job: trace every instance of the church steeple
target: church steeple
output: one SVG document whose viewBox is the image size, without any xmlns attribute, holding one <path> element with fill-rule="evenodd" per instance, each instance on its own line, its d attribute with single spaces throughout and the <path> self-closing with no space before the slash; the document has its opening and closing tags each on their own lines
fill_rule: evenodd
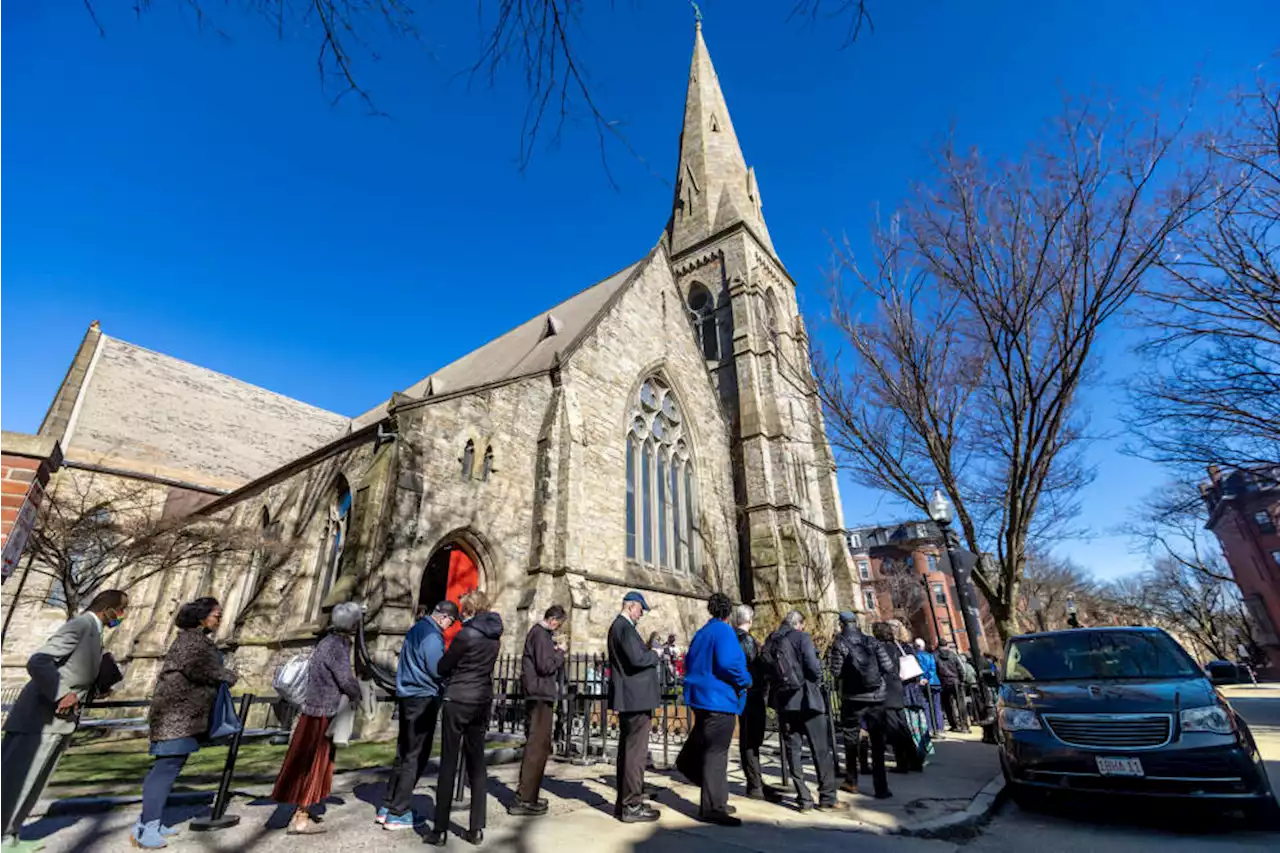
<svg viewBox="0 0 1280 853">
<path fill-rule="evenodd" d="M 670 253 L 674 255 L 740 222 L 745 224 L 773 254 L 773 248 L 763 217 L 754 171 L 747 167 L 703 36 L 700 19 L 695 28 L 695 41 L 689 77 L 672 214 L 666 230 Z"/>
</svg>

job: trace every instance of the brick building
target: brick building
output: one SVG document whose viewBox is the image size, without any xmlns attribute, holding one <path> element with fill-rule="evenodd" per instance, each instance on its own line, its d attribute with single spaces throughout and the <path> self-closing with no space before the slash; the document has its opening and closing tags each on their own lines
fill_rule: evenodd
<svg viewBox="0 0 1280 853">
<path fill-rule="evenodd" d="M 1251 616 L 1258 641 L 1268 658 L 1267 676 L 1280 678 L 1280 531 L 1280 467 L 1267 471 L 1233 471 L 1224 475 L 1217 467 L 1210 467 L 1208 481 L 1199 487 L 1210 516 L 1206 526 L 1219 540 L 1225 557 Z"/>
<path fill-rule="evenodd" d="M 847 537 L 855 572 L 862 584 L 859 605 L 867 614 L 866 621 L 895 619 L 904 623 L 915 637 L 921 637 L 932 647 L 944 638 L 967 655 L 969 648 L 960 601 L 948 564 L 943 537 L 936 524 L 930 521 L 909 521 L 899 523 L 849 529 Z"/>
<path fill-rule="evenodd" d="M 809 367 L 807 340 L 792 281 L 770 241 L 754 171 L 746 165 L 700 27 L 695 34 L 671 212 L 657 244 L 641 236 L 637 259 L 585 289 L 566 288 L 558 304 L 354 418 L 328 412 L 116 339 L 91 326 L 40 432 L 65 448 L 65 476 L 114 477 L 153 485 L 162 503 L 259 533 L 262 547 L 243 559 L 172 570 L 131 588 L 132 616 L 110 639 L 112 652 L 129 661 L 128 690 L 146 689 L 172 633 L 172 615 L 181 602 L 214 593 L 226 606 L 219 641 L 250 687 L 268 682 L 278 660 L 312 643 L 333 604 L 354 598 L 368 605 L 367 632 L 378 656 L 392 661 L 416 609 L 477 587 L 487 591 L 507 625 L 505 649 L 517 649 L 527 628 L 554 601 L 570 610 L 565 630 L 575 651 L 598 651 L 625 590 L 641 588 L 654 608 L 643 627 L 688 638 L 706 620 L 705 599 L 715 589 L 758 605 L 763 625 L 793 606 L 832 626 L 840 604 L 861 596 L 845 542 L 835 469 Z M 63 615 L 45 606 L 38 590 L 4 645 L 7 674 Z"/>
<path fill-rule="evenodd" d="M 3 491 L 0 513 L 0 546 L 3 550 L 3 579 L 8 580 L 23 554 L 28 535 L 51 477 L 62 464 L 62 453 L 58 442 L 55 438 L 4 431 L 0 436 L 0 487 Z"/>
</svg>

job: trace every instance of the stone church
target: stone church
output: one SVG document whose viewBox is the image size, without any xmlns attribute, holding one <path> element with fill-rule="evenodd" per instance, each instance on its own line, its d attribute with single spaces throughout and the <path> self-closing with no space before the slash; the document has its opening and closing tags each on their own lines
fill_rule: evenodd
<svg viewBox="0 0 1280 853">
<path fill-rule="evenodd" d="M 391 661 L 418 608 L 478 587 L 488 593 L 506 622 L 505 650 L 517 650 L 529 625 L 554 601 L 570 611 L 566 632 L 574 651 L 597 652 L 626 590 L 641 589 L 654 609 L 640 627 L 687 640 L 706 619 L 705 600 L 716 589 L 757 606 L 763 628 L 792 606 L 825 619 L 862 599 L 846 543 L 834 464 L 811 379 L 806 334 L 792 281 L 771 243 L 755 172 L 747 166 L 699 25 L 689 74 L 672 209 L 660 240 L 642 256 L 351 420 L 122 341 L 92 325 L 39 432 L 61 443 L 64 477 L 93 476 L 142 482 L 163 493 L 165 513 L 191 513 L 258 531 L 262 545 L 242 558 L 172 571 L 132 587 L 134 614 L 111 643 L 117 655 L 131 660 L 129 687 L 146 689 L 167 643 L 176 606 L 202 594 L 217 595 L 227 610 L 219 639 L 251 684 L 263 685 L 282 656 L 313 643 L 332 605 L 351 598 L 367 604 L 368 635 L 376 654 Z M 6 619 L 5 665 L 10 674 L 63 616 L 32 588 Z"/>
</svg>

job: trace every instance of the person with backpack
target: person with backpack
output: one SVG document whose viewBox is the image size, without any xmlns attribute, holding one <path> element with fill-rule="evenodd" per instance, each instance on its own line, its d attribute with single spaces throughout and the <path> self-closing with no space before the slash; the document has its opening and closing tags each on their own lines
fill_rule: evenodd
<svg viewBox="0 0 1280 853">
<path fill-rule="evenodd" d="M 387 830 L 409 830 L 415 825 L 415 817 L 410 807 L 413 791 L 426 768 L 432 747 L 442 701 L 443 681 L 437 668 L 445 651 L 444 632 L 459 620 L 457 604 L 444 599 L 435 605 L 428 616 L 425 611 L 405 636 L 396 672 L 396 697 L 398 716 L 397 750 L 383 802 L 374 819 Z"/>
<path fill-rule="evenodd" d="M 777 787 L 763 783 L 760 749 L 765 739 L 767 718 L 767 693 L 769 682 L 769 674 L 762 658 L 760 645 L 750 632 L 754 616 L 754 609 L 745 603 L 734 608 L 733 621 L 737 637 L 745 659 L 752 682 L 746 693 L 744 707 L 739 717 L 739 757 L 746 784 L 746 796 L 750 799 L 778 802 L 783 798 Z"/>
<path fill-rule="evenodd" d="M 937 672 L 941 687 L 941 700 L 949 730 L 953 732 L 968 731 L 969 725 L 962 690 L 964 671 L 960 656 L 952 649 L 947 641 L 943 640 L 939 644 L 935 655 Z"/>
<path fill-rule="evenodd" d="M 839 616 L 842 629 L 828 652 L 827 664 L 832 675 L 836 680 L 841 696 L 840 723 L 845 749 L 845 781 L 840 788 L 849 793 L 858 793 L 858 750 L 862 725 L 865 721 L 870 742 L 875 799 L 889 798 L 885 763 L 886 741 L 886 720 L 884 710 L 887 679 L 897 679 L 897 670 L 882 645 L 862 632 L 852 611 L 842 611 Z"/>
<path fill-rule="evenodd" d="M 831 810 L 837 807 L 837 782 L 835 778 L 832 745 L 829 741 L 827 711 L 822 692 L 823 671 L 812 639 L 805 631 L 805 618 L 798 610 L 785 615 L 782 625 L 767 639 L 762 655 L 770 674 L 774 702 L 784 739 L 787 761 L 801 812 L 815 808 L 815 803 L 805 782 L 802 758 L 802 738 L 807 743 L 816 768 L 819 786 L 817 809 Z"/>
</svg>

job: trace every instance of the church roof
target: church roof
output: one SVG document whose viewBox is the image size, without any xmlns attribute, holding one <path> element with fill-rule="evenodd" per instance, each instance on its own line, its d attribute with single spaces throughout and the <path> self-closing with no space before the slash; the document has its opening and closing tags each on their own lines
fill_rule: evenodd
<svg viewBox="0 0 1280 853">
<path fill-rule="evenodd" d="M 762 213 L 762 205 L 753 169 L 747 166 L 699 23 L 696 28 L 694 49 L 690 68 L 672 213 L 667 230 L 668 247 L 672 257 L 737 223 L 744 223 L 773 255 L 774 250 Z"/>
<path fill-rule="evenodd" d="M 85 341 L 83 365 L 74 365 L 63 388 L 74 407 L 67 419 L 56 423 L 48 418 L 42 432 L 60 439 L 68 462 L 140 474 L 220 492 L 236 488 L 348 433 L 349 419 L 231 377 L 100 333 L 95 323 Z"/>
<path fill-rule="evenodd" d="M 443 367 L 406 389 L 403 393 L 412 398 L 430 397 L 470 390 L 545 372 L 551 368 L 559 354 L 571 348 L 594 324 L 616 295 L 647 261 L 648 257 L 632 264 Z M 352 421 L 352 429 L 359 429 L 383 417 L 387 410 L 389 400 Z"/>
</svg>

